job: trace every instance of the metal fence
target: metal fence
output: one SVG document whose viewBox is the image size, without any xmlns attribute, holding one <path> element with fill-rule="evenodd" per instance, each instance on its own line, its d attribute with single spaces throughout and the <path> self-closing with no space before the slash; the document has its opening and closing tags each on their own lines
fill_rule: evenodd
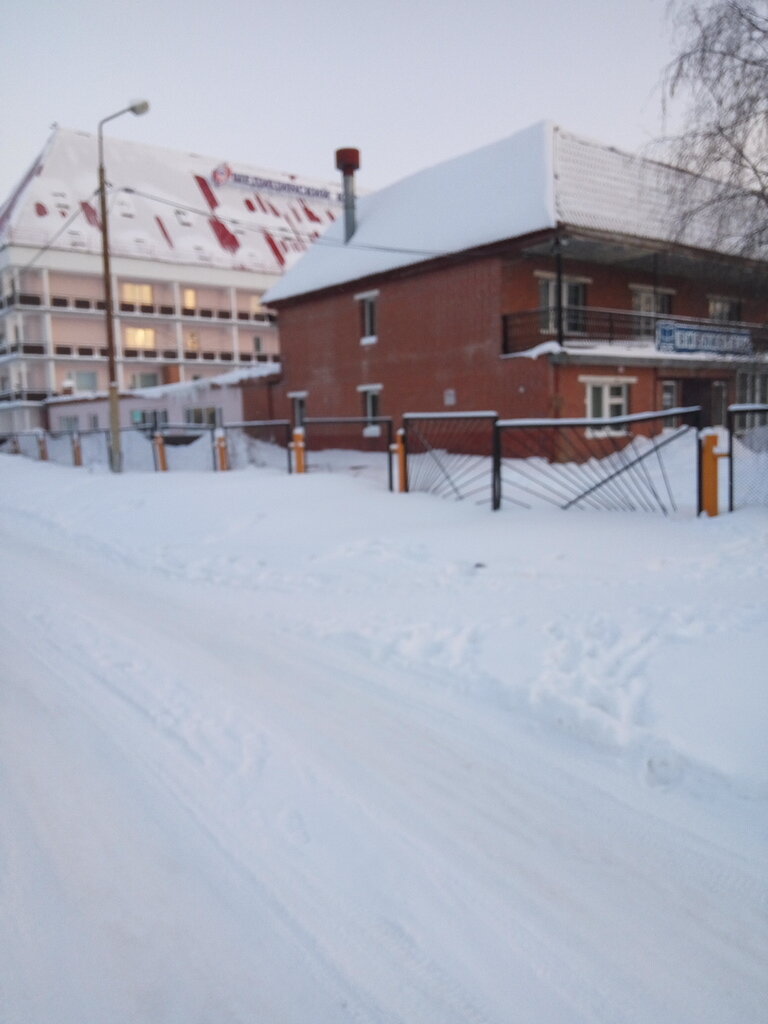
<svg viewBox="0 0 768 1024">
<path fill-rule="evenodd" d="M 501 436 L 498 448 L 499 505 L 506 502 L 523 507 L 551 505 L 564 509 L 587 508 L 608 510 L 677 512 L 683 508 L 699 511 L 701 506 L 700 460 L 698 434 L 701 407 L 697 406 L 610 418 L 499 420 L 497 426 Z"/>
<path fill-rule="evenodd" d="M 392 454 L 393 422 L 390 417 L 306 417 L 303 424 L 307 471 L 338 472 L 380 475 L 385 473 L 389 491 L 393 490 L 393 458 Z"/>
<path fill-rule="evenodd" d="M 578 508 L 660 511 L 702 510 L 702 446 L 699 442 L 700 407 L 693 406 L 606 419 L 501 419 L 492 411 L 457 413 L 411 413 L 404 415 L 402 435 L 405 457 L 405 489 L 484 504 L 491 508 L 556 506 L 563 509 Z M 227 468 L 266 467 L 292 472 L 292 428 L 288 419 L 212 425 L 171 424 L 122 430 L 123 468 L 127 471 L 209 471 L 222 468 L 222 437 Z M 389 417 L 308 418 L 303 426 L 307 469 L 374 475 L 393 489 L 393 421 Z M 768 404 L 738 404 L 728 408 L 726 466 L 721 464 L 722 504 L 732 510 L 749 505 L 768 505 Z M 0 449 L 61 465 L 109 466 L 109 432 L 52 433 L 36 430 L 0 436 Z M 156 437 L 163 438 L 163 462 L 160 466 Z"/>
<path fill-rule="evenodd" d="M 613 418 L 499 420 L 495 412 L 409 414 L 404 417 L 404 437 L 407 456 L 408 489 L 490 505 L 494 510 L 506 505 L 529 508 L 553 505 L 563 509 L 580 508 L 659 511 L 665 514 L 687 508 L 698 511 L 701 507 L 700 455 L 697 434 L 701 409 L 696 406 Z"/>
<path fill-rule="evenodd" d="M 768 505 L 768 404 L 756 403 L 731 405 L 728 409 L 728 431 L 729 511 L 749 505 Z"/>
<path fill-rule="evenodd" d="M 407 455 L 408 490 L 430 493 L 459 500 L 471 499 L 480 504 L 492 502 L 493 484 L 493 453 L 495 425 L 498 417 L 496 412 L 483 411 L 463 413 L 408 413 L 403 418 L 404 442 Z"/>
</svg>

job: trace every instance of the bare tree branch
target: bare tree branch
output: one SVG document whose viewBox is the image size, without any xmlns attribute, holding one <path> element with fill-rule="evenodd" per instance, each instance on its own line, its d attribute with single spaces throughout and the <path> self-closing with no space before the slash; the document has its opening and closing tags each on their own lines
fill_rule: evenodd
<svg viewBox="0 0 768 1024">
<path fill-rule="evenodd" d="M 673 200 L 682 230 L 707 216 L 709 226 L 719 232 L 718 244 L 742 255 L 768 257 L 768 61 L 768 0 L 670 0 L 669 9 L 682 43 L 678 54 L 666 69 L 662 81 L 663 96 L 662 107 L 665 118 L 681 105 L 684 109 L 682 131 L 662 141 L 667 158 L 704 181 L 698 187 L 687 180 Z"/>
</svg>

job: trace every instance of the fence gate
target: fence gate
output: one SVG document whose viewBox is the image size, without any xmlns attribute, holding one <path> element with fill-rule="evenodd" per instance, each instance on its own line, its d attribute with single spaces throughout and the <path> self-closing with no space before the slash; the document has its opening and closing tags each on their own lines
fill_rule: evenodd
<svg viewBox="0 0 768 1024">
<path fill-rule="evenodd" d="M 303 422 L 306 463 L 307 471 L 346 472 L 385 480 L 389 490 L 393 490 L 392 444 L 393 440 L 393 421 L 390 417 L 308 417 Z"/>
<path fill-rule="evenodd" d="M 499 501 L 527 508 L 553 505 L 562 508 L 660 511 L 665 514 L 686 507 L 698 512 L 701 502 L 701 477 L 698 429 L 701 407 L 696 406 L 602 419 L 499 420 L 497 425 L 500 435 L 498 449 Z"/>
<path fill-rule="evenodd" d="M 408 491 L 421 491 L 459 500 L 474 499 L 478 504 L 494 502 L 494 465 L 495 425 L 498 413 L 481 411 L 462 413 L 412 413 L 403 416 L 404 437 L 407 456 Z"/>
</svg>

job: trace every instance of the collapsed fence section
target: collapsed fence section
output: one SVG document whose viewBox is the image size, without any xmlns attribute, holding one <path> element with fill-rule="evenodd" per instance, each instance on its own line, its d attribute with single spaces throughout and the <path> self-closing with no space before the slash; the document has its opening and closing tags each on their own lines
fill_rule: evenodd
<svg viewBox="0 0 768 1024">
<path fill-rule="evenodd" d="M 407 462 L 407 490 L 420 491 L 458 500 L 471 499 L 480 504 L 487 503 L 496 507 L 494 459 L 497 413 L 490 411 L 461 413 L 408 413 L 403 416 L 403 439 Z"/>
<path fill-rule="evenodd" d="M 768 404 L 759 403 L 729 405 L 728 419 L 729 511 L 749 505 L 768 505 Z"/>
<path fill-rule="evenodd" d="M 505 502 L 524 508 L 553 505 L 562 509 L 585 508 L 608 510 L 677 512 L 683 507 L 701 510 L 701 469 L 698 433 L 701 407 L 696 406 L 611 418 L 499 420 L 497 426 L 500 436 L 498 447 L 499 505 Z"/>
</svg>

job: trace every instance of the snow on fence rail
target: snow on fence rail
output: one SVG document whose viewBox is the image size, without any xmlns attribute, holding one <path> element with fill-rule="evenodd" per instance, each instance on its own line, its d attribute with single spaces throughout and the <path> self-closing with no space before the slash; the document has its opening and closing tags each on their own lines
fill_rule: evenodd
<svg viewBox="0 0 768 1024">
<path fill-rule="evenodd" d="M 407 413 L 403 418 L 402 436 L 405 461 L 401 490 L 423 491 L 460 500 L 469 499 L 492 508 L 546 506 L 655 511 L 702 511 L 702 446 L 699 442 L 699 406 L 690 406 L 610 418 L 500 419 L 495 411 Z M 122 430 L 123 467 L 125 471 L 242 469 L 253 466 L 293 471 L 295 466 L 292 425 L 286 419 L 211 425 L 172 424 Z M 306 419 L 301 443 L 308 456 L 305 469 L 375 473 L 393 487 L 392 447 L 393 425 L 390 417 L 328 417 Z M 728 422 L 717 458 L 728 456 L 728 471 L 720 474 L 721 491 L 714 504 L 731 509 L 752 504 L 768 504 L 768 404 L 737 404 L 728 408 Z M 0 437 L 0 450 L 75 466 L 109 466 L 109 433 L 105 430 L 50 434 L 38 429 Z"/>
<path fill-rule="evenodd" d="M 609 418 L 551 419 L 547 418 L 501 419 L 492 410 L 455 414 L 408 413 L 403 420 L 410 490 L 421 490 L 459 500 L 471 499 L 498 509 L 507 504 L 519 507 L 554 506 L 667 512 L 700 508 L 699 457 L 695 436 L 701 407 L 695 406 Z M 689 434 L 689 447 L 682 457 L 671 458 L 671 448 Z"/>
</svg>

